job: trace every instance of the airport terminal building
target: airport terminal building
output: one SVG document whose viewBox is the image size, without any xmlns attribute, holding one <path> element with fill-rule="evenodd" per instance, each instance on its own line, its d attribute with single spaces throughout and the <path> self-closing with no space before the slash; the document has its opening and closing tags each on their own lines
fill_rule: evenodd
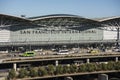
<svg viewBox="0 0 120 80">
<path fill-rule="evenodd" d="M 18 17 L 2 14 L 0 14 L 0 47 L 11 47 L 9 46 L 15 47 L 34 46 L 38 46 L 57 45 L 70 45 L 79 44 L 77 45 L 84 44 L 115 44 L 115 43 L 119 44 L 120 40 L 119 41 L 120 34 L 119 36 L 120 30 L 119 32 L 120 24 L 120 17 L 113 17 L 97 19 L 90 19 L 75 15 L 63 14 L 58 14 L 42 16 L 26 18 L 24 17 Z"/>
</svg>

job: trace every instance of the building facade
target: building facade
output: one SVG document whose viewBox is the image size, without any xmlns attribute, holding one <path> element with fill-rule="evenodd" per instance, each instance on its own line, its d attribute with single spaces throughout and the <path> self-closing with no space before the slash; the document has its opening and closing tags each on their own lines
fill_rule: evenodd
<svg viewBox="0 0 120 80">
<path fill-rule="evenodd" d="M 37 17 L 25 18 L 21 18 L 8 15 L 0 14 L 0 24 L 1 22 L 0 29 L 0 46 L 15 45 L 13 46 L 25 45 L 29 44 L 30 45 L 39 45 L 58 44 L 71 44 L 94 43 L 101 43 L 110 42 L 114 43 L 119 37 L 118 33 L 117 28 L 119 28 L 120 18 L 119 17 L 115 18 L 108 19 L 106 20 L 102 19 L 100 20 L 96 20 L 85 18 L 78 16 L 74 15 L 62 14 L 50 15 Z M 114 24 L 112 23 L 115 22 Z"/>
</svg>

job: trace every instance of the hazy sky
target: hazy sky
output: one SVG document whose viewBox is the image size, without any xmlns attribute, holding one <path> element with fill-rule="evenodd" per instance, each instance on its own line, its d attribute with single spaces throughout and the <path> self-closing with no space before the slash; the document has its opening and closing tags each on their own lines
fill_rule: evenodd
<svg viewBox="0 0 120 80">
<path fill-rule="evenodd" d="M 0 0 L 0 13 L 5 14 L 16 16 L 19 16 L 23 14 L 27 16 L 28 17 L 36 16 L 40 16 L 52 14 L 70 14 L 77 15 L 90 18 L 104 17 L 115 16 L 120 16 L 120 0 Z"/>
</svg>

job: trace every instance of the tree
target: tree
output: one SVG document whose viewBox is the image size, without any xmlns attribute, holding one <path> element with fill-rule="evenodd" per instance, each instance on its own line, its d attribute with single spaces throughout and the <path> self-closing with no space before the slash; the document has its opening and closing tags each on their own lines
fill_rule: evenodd
<svg viewBox="0 0 120 80">
<path fill-rule="evenodd" d="M 63 73 L 70 73 L 70 66 L 65 65 L 64 67 L 63 65 Z"/>
<path fill-rule="evenodd" d="M 73 64 L 70 66 L 70 72 L 72 73 L 77 72 L 77 66 Z"/>
<path fill-rule="evenodd" d="M 36 68 L 30 68 L 29 76 L 34 77 L 38 76 L 38 69 Z"/>
<path fill-rule="evenodd" d="M 55 66 L 51 65 L 48 65 L 47 69 L 48 73 L 48 74 L 53 75 L 54 75 L 55 70 Z"/>
<path fill-rule="evenodd" d="M 118 62 L 116 62 L 115 65 L 115 70 L 120 70 L 120 61 Z"/>
<path fill-rule="evenodd" d="M 95 71 L 101 71 L 102 70 L 101 65 L 102 64 L 97 64 L 99 63 L 95 64 Z"/>
<path fill-rule="evenodd" d="M 12 68 L 9 72 L 8 77 L 10 79 L 12 79 L 16 77 L 16 71 L 13 69 Z"/>
<path fill-rule="evenodd" d="M 39 77 L 40 76 L 44 76 L 48 74 L 48 73 L 45 67 L 39 67 L 38 72 Z"/>
<path fill-rule="evenodd" d="M 91 63 L 87 64 L 86 65 L 86 70 L 90 72 L 95 71 L 96 71 L 96 67 L 95 64 Z"/>
<path fill-rule="evenodd" d="M 115 62 L 108 62 L 107 67 L 108 70 L 115 70 L 115 64 L 116 66 Z"/>
<path fill-rule="evenodd" d="M 83 64 L 79 66 L 78 71 L 81 72 L 86 72 L 87 71 L 86 66 L 87 65 Z"/>
<path fill-rule="evenodd" d="M 28 77 L 28 71 L 26 69 L 22 68 L 23 69 L 20 69 L 19 73 L 19 77 L 22 78 L 26 77 L 27 75 Z"/>
<path fill-rule="evenodd" d="M 56 74 L 63 74 L 63 66 L 62 65 L 58 65 L 57 67 L 56 65 Z"/>
<path fill-rule="evenodd" d="M 100 66 L 101 70 L 108 70 L 107 64 L 103 63 L 102 63 L 98 66 Z"/>
</svg>

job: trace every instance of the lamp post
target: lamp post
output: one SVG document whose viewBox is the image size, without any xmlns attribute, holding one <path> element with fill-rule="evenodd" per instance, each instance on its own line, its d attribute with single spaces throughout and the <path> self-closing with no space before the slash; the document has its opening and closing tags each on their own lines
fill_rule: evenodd
<svg viewBox="0 0 120 80">
<path fill-rule="evenodd" d="M 117 31 L 117 36 L 116 45 L 118 49 L 119 47 L 119 35 L 120 37 L 119 32 L 120 32 L 120 28 L 118 26 Z"/>
</svg>

